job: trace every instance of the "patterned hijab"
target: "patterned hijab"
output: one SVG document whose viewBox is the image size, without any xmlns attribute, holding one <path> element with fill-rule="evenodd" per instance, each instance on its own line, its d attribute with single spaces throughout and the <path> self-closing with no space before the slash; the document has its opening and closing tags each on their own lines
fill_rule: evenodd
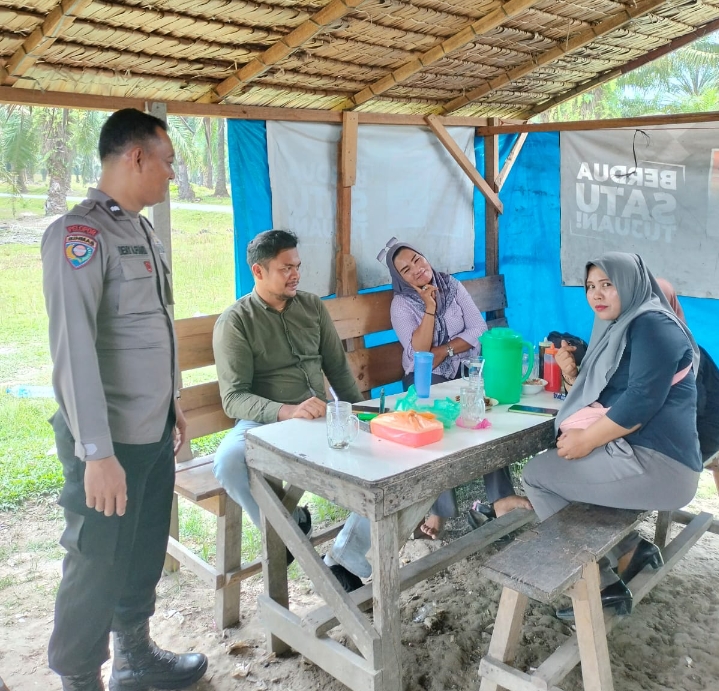
<svg viewBox="0 0 719 691">
<path fill-rule="evenodd" d="M 446 324 L 445 316 L 448 306 L 456 299 L 458 288 L 458 281 L 451 275 L 432 269 L 433 277 L 431 283 L 438 288 L 436 295 L 436 310 L 433 345 L 441 345 L 446 343 L 450 340 Z M 398 242 L 389 249 L 386 255 L 385 260 L 391 276 L 393 292 L 397 295 L 401 295 L 415 303 L 424 310 L 424 303 L 414 288 L 401 276 L 394 263 L 394 259 L 398 252 L 406 248 L 424 257 L 424 255 L 408 244 L 403 242 Z"/>
<path fill-rule="evenodd" d="M 596 401 L 617 369 L 626 345 L 627 332 L 633 320 L 642 314 L 652 311 L 664 313 L 682 328 L 694 351 L 694 372 L 698 369 L 699 353 L 697 345 L 689 329 L 675 314 L 656 280 L 639 255 L 619 252 L 610 252 L 586 264 L 585 281 L 591 267 L 596 266 L 604 272 L 616 288 L 620 297 L 621 312 L 617 319 L 609 322 L 595 317 L 590 341 L 579 374 L 555 420 L 555 429 L 559 431 L 561 422 L 572 414 Z"/>
</svg>

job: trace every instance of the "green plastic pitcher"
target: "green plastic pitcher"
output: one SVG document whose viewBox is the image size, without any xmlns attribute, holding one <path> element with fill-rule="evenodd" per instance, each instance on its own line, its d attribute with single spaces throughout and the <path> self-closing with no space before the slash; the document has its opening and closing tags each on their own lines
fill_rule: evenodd
<svg viewBox="0 0 719 691">
<path fill-rule="evenodd" d="M 520 334 L 508 328 L 502 327 L 497 327 L 483 333 L 479 338 L 482 348 L 481 353 L 485 360 L 483 373 L 485 388 L 485 394 L 489 397 L 496 398 L 500 404 L 510 404 L 520 401 L 522 383 L 529 377 L 533 362 L 533 348 L 532 344 L 524 340 Z M 523 373 L 523 353 L 525 348 L 529 356 L 527 371 Z"/>
</svg>

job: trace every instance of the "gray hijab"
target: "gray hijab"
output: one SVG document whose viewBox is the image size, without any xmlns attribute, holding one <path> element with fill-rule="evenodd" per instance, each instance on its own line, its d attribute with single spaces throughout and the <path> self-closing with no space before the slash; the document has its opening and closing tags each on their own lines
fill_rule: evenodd
<svg viewBox="0 0 719 691">
<path fill-rule="evenodd" d="M 448 274 L 432 269 L 433 278 L 431 283 L 439 289 L 435 295 L 436 305 L 433 345 L 443 345 L 450 340 L 445 318 L 447 308 L 452 304 L 456 298 L 458 290 L 458 281 Z M 394 263 L 394 259 L 398 252 L 406 248 L 424 257 L 426 256 L 405 242 L 396 242 L 387 253 L 385 260 L 391 276 L 392 288 L 395 294 L 402 295 L 416 304 L 419 308 L 424 309 L 424 304 L 414 288 L 401 276 Z"/>
<path fill-rule="evenodd" d="M 647 312 L 654 311 L 666 314 L 685 332 L 694 352 L 694 369 L 696 373 L 699 362 L 699 349 L 689 329 L 675 314 L 655 279 L 639 255 L 619 252 L 608 252 L 585 266 L 585 281 L 590 268 L 595 265 L 604 272 L 617 289 L 620 298 L 621 312 L 616 320 L 609 322 L 595 317 L 589 345 L 576 381 L 569 392 L 555 421 L 555 428 L 558 432 L 562 421 L 578 410 L 596 401 L 617 369 L 626 345 L 628 329 L 634 319 Z"/>
</svg>

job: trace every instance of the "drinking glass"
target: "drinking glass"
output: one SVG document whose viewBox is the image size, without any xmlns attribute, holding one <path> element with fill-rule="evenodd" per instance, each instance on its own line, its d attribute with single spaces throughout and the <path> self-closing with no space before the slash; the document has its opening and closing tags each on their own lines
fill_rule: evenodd
<svg viewBox="0 0 719 691">
<path fill-rule="evenodd" d="M 359 420 L 357 416 L 352 413 L 352 408 L 351 403 L 340 401 L 338 402 L 328 402 L 326 410 L 327 438 L 329 447 L 333 449 L 347 449 L 357 436 L 359 429 Z"/>
<path fill-rule="evenodd" d="M 460 414 L 464 426 L 469 427 L 474 427 L 484 420 L 485 416 L 485 408 L 484 395 L 483 390 L 470 386 L 460 388 Z"/>
<path fill-rule="evenodd" d="M 484 359 L 480 357 L 478 357 L 471 359 L 464 359 L 461 361 L 462 377 L 469 386 L 478 389 L 483 388 L 482 379 L 482 372 L 484 365 Z"/>
</svg>

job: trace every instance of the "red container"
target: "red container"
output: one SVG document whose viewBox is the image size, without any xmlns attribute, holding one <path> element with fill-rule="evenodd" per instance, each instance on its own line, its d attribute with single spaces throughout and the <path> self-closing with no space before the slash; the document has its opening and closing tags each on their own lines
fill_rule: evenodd
<svg viewBox="0 0 719 691">
<path fill-rule="evenodd" d="M 561 391 L 562 383 L 561 369 L 557 363 L 555 357 L 558 349 L 552 345 L 551 347 L 545 349 L 544 356 L 544 362 L 543 377 L 547 382 L 544 390 L 557 393 Z"/>
</svg>

